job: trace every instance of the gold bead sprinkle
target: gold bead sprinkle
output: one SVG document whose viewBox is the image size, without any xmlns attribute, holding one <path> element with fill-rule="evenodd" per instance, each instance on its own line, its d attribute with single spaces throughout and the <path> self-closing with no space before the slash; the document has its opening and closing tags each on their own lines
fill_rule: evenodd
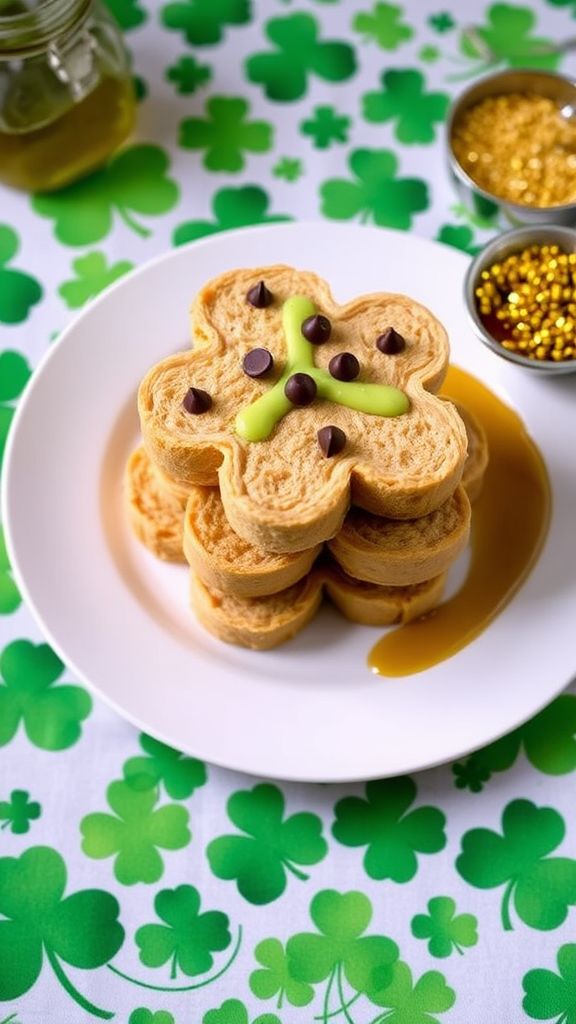
<svg viewBox="0 0 576 1024">
<path fill-rule="evenodd" d="M 527 355 L 530 359 L 562 361 L 576 359 L 576 282 L 573 270 L 576 254 L 562 253 L 557 245 L 531 245 L 520 252 L 514 253 L 484 269 L 479 276 L 475 294 L 478 311 L 491 335 L 507 350 Z"/>
<path fill-rule="evenodd" d="M 576 119 L 561 116 L 560 106 L 551 99 L 534 93 L 511 93 L 506 95 L 489 96 L 464 112 L 455 127 L 452 136 L 453 151 L 461 166 L 477 185 L 496 196 L 520 205 L 547 208 L 576 201 Z M 554 259 L 554 270 L 560 247 L 553 245 L 546 248 Z M 568 255 L 568 262 L 573 265 L 576 261 Z"/>
</svg>

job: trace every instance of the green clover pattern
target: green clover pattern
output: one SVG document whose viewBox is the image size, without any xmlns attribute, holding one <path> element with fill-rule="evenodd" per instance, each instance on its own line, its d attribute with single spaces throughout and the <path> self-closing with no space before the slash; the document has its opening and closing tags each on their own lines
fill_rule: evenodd
<svg viewBox="0 0 576 1024">
<path fill-rule="evenodd" d="M 36 646 L 26 640 L 16 640 L 6 646 L 0 655 L 0 747 L 9 743 L 22 725 L 29 741 L 37 747 L 49 751 L 58 751 L 70 747 L 80 738 L 82 723 L 91 712 L 92 702 L 85 690 L 77 686 L 57 683 L 64 670 L 64 664 L 46 643 Z"/>
<path fill-rule="evenodd" d="M 8 801 L 0 801 L 0 819 L 3 823 L 0 828 L 4 829 L 9 827 L 14 834 L 24 834 L 30 830 L 30 822 L 38 819 L 41 814 L 41 807 L 39 802 L 29 800 L 29 792 L 22 790 L 13 790 Z"/>
<path fill-rule="evenodd" d="M 346 846 L 367 846 L 363 865 L 368 876 L 377 880 L 389 879 L 397 883 L 409 882 L 418 870 L 418 854 L 432 854 L 442 850 L 446 843 L 444 815 L 438 808 L 427 806 L 409 810 L 417 795 L 416 785 L 410 777 L 370 782 L 366 786 L 366 798 L 346 797 L 337 803 L 335 809 L 336 818 L 332 830 L 334 837 Z"/>
<path fill-rule="evenodd" d="M 20 352 L 9 349 L 0 352 L 0 469 L 2 464 L 9 428 L 15 412 L 15 405 L 31 375 L 31 369 L 27 360 Z M 2 533 L 1 550 L 1 564 L 3 571 L 8 572 L 9 567 Z"/>
<path fill-rule="evenodd" d="M 262 121 L 248 121 L 249 103 L 242 98 L 211 97 L 206 106 L 206 118 L 188 118 L 182 121 L 180 127 L 180 145 L 185 149 L 205 151 L 204 166 L 207 170 L 234 172 L 242 170 L 244 166 L 244 152 L 263 153 L 272 149 L 273 133 L 272 125 Z"/>
<path fill-rule="evenodd" d="M 576 860 L 568 857 L 550 857 L 563 840 L 565 833 L 565 823 L 557 811 L 549 807 L 538 807 L 528 800 L 518 799 L 508 804 L 502 813 L 502 834 L 486 828 L 471 829 L 463 835 L 461 852 L 456 862 L 456 868 L 466 882 L 481 889 L 499 888 L 505 884 L 501 907 L 501 919 L 504 930 L 512 930 L 513 926 L 510 909 L 512 904 L 520 920 L 531 927 L 542 930 L 556 929 L 565 921 L 571 906 L 576 905 Z"/>
<path fill-rule="evenodd" d="M 219 911 L 200 912 L 200 895 L 193 886 L 183 884 L 172 890 L 162 890 L 155 898 L 155 911 L 164 924 L 147 924 L 138 929 L 135 936 L 141 962 L 148 967 L 157 968 L 170 962 L 170 978 L 175 979 L 180 971 L 189 977 L 206 973 L 212 966 L 215 952 L 221 952 L 229 946 L 231 939 L 227 915 Z"/>
<path fill-rule="evenodd" d="M 478 1024 L 537 1020 L 576 1024 L 576 947 L 572 934 L 576 901 L 576 830 L 572 782 L 576 777 L 576 685 L 512 732 L 448 765 L 414 777 L 326 787 L 276 783 L 225 772 L 132 727 L 90 695 L 44 640 L 20 593 L 0 524 L 0 1024 L 111 1019 L 120 1024 L 395 1024 Z M 506 225 L 494 203 L 463 204 L 446 179 L 443 131 L 450 100 L 486 71 L 529 66 L 572 75 L 574 55 L 556 48 L 574 35 L 575 0 L 474 0 L 436 4 L 404 0 L 143 0 L 104 0 L 125 35 L 139 102 L 137 132 L 104 167 L 61 192 L 28 196 L 0 188 L 0 464 L 19 401 L 34 368 L 70 318 L 128 272 L 168 249 L 231 229 L 299 220 L 356 222 L 422 234 L 462 252 L 462 264 Z M 425 729 L 415 702 L 414 729 Z"/>
<path fill-rule="evenodd" d="M 324 858 L 328 846 L 322 834 L 322 822 L 318 817 L 307 812 L 295 813 L 284 820 L 285 802 L 281 790 L 270 784 L 261 784 L 248 791 L 234 793 L 228 802 L 228 814 L 232 823 L 246 834 L 221 836 L 211 841 L 206 850 L 211 869 L 218 878 L 236 881 L 239 893 L 248 901 L 255 904 L 266 904 L 280 897 L 286 888 L 288 873 L 302 881 L 308 880 L 309 875 L 301 870 L 301 866 L 315 865 Z"/>
<path fill-rule="evenodd" d="M 159 880 L 163 873 L 164 865 L 159 850 L 178 850 L 189 844 L 191 836 L 188 826 L 189 812 L 179 804 L 166 804 L 157 808 L 158 795 L 155 789 L 136 790 L 126 781 L 118 780 L 111 783 L 107 791 L 107 799 L 113 814 L 98 812 L 87 815 L 81 822 L 82 848 L 87 856 L 99 859 L 114 857 L 114 874 L 122 885 L 133 885 L 139 882 L 150 884 Z"/>
<path fill-rule="evenodd" d="M 36 279 L 27 273 L 9 266 L 19 250 L 19 241 L 16 232 L 8 225 L 0 224 L 0 324 L 17 325 L 26 320 L 30 314 L 32 307 L 40 301 L 43 294 L 42 287 Z"/>
<path fill-rule="evenodd" d="M 206 784 L 207 777 L 204 763 L 195 758 L 189 757 L 146 734 L 140 734 L 140 744 L 145 756 L 131 757 L 124 765 L 124 778 L 131 788 L 142 791 L 152 789 L 163 783 L 167 796 L 177 800 L 188 799 L 196 789 Z"/>
<path fill-rule="evenodd" d="M 411 928 L 414 937 L 428 940 L 428 950 L 431 955 L 438 958 L 448 957 L 454 950 L 462 955 L 465 948 L 471 947 L 477 944 L 477 920 L 473 914 L 456 914 L 456 903 L 451 897 L 439 896 L 428 900 L 428 914 L 418 914 L 412 919 Z"/>
<path fill-rule="evenodd" d="M 406 144 L 427 143 L 433 141 L 435 134 L 435 126 L 444 122 L 451 98 L 446 93 L 426 93 L 424 76 L 416 69 L 386 71 L 381 75 L 382 90 L 378 92 L 369 92 L 363 96 L 364 116 L 368 122 L 383 123 L 391 120 L 395 122 L 394 132 L 398 141 Z"/>
<path fill-rule="evenodd" d="M 429 201 L 426 183 L 418 178 L 397 178 L 398 160 L 391 150 L 358 149 L 351 152 L 348 162 L 350 170 L 355 179 L 329 179 L 321 185 L 322 213 L 329 218 L 346 221 L 359 219 L 361 223 L 373 223 L 378 226 L 405 229 L 411 228 L 414 214 L 427 209 Z"/>
<path fill-rule="evenodd" d="M 306 94 L 309 84 L 309 76 L 315 76 L 327 82 L 342 82 L 348 80 L 356 72 L 356 60 L 354 50 L 346 41 L 325 40 L 320 37 L 318 23 L 312 15 L 305 13 L 295 13 L 283 18 L 272 19 L 266 26 L 267 37 L 277 50 L 256 54 L 248 58 L 246 65 L 247 76 L 250 81 L 263 87 L 268 99 L 280 102 L 291 102 L 299 99 Z"/>
<path fill-rule="evenodd" d="M 6 548 L 5 537 L 3 528 L 0 523 L 0 615 L 8 615 L 15 611 L 21 604 L 21 597 L 16 583 L 13 577 L 11 566 Z M 0 355 L 0 366 L 2 359 Z"/>
<path fill-rule="evenodd" d="M 562 946 L 558 951 L 556 959 L 559 973 L 543 968 L 529 970 L 523 978 L 524 998 L 522 1004 L 524 1010 L 528 1017 L 541 1021 L 553 1021 L 557 1024 L 576 1024 L 576 945 L 568 943 Z"/>
</svg>

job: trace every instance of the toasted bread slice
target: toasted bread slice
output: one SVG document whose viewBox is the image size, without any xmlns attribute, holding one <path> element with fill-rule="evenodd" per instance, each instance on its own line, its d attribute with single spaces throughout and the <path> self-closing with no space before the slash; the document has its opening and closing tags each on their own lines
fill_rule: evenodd
<svg viewBox="0 0 576 1024">
<path fill-rule="evenodd" d="M 333 565 L 327 564 L 316 567 L 299 582 L 284 590 L 268 597 L 240 598 L 209 589 L 193 571 L 190 575 L 190 596 L 192 606 L 201 624 L 216 637 L 228 643 L 259 650 L 271 649 L 288 640 L 310 622 L 319 607 L 324 589 L 343 614 L 351 621 L 374 626 L 385 626 L 409 621 L 429 611 L 437 605 L 441 599 L 445 583 L 445 575 L 413 587 L 387 588 L 354 581 L 341 572 Z"/>
<path fill-rule="evenodd" d="M 157 557 L 168 562 L 185 562 L 182 546 L 184 512 L 189 489 L 182 490 L 163 481 L 151 463 L 144 449 L 140 447 L 131 454 L 127 463 L 124 476 L 124 498 L 130 524 L 135 535 Z"/>
<path fill-rule="evenodd" d="M 438 509 L 419 519 L 402 521 L 385 519 L 355 508 L 350 510 L 339 533 L 327 545 L 334 559 L 346 573 L 356 579 L 391 587 L 418 584 L 446 571 L 465 548 L 469 537 L 471 517 L 470 503 L 464 487 L 459 486 L 452 496 Z"/>
<path fill-rule="evenodd" d="M 325 282 L 312 273 L 276 266 L 227 272 L 201 289 L 192 309 L 194 349 L 172 356 L 151 369 L 139 389 L 139 410 L 145 446 L 155 465 L 183 484 L 219 485 L 227 519 L 236 533 L 255 547 L 274 554 L 304 551 L 336 535 L 351 503 L 381 517 L 416 519 L 440 507 L 453 493 L 461 478 L 466 452 L 466 431 L 455 406 L 435 395 L 444 377 L 448 359 L 448 341 L 443 327 L 427 309 L 404 295 L 369 294 L 342 306 L 336 305 Z M 286 319 L 298 296 L 307 298 L 309 308 L 330 319 L 331 338 L 322 344 L 311 344 L 300 335 L 301 320 L 289 330 Z M 318 383 L 317 398 L 304 406 L 294 404 L 284 394 L 285 375 L 308 371 Z M 266 348 L 274 358 L 274 367 L 265 378 L 255 379 L 243 371 L 243 357 L 254 348 Z M 331 359 L 347 351 L 356 357 L 361 367 L 357 381 L 335 381 L 327 369 Z M 345 448 L 326 458 L 316 436 L 325 426 L 337 427 L 345 434 Z M 267 308 L 256 308 L 247 301 L 247 292 L 262 279 L 273 297 Z M 376 343 L 390 326 L 405 339 L 405 346 L 395 353 L 383 352 Z M 384 388 L 403 395 L 393 414 L 381 396 Z M 378 396 L 378 414 L 364 411 L 367 393 Z M 182 405 L 191 388 L 195 395 L 192 405 Z M 247 419 L 256 432 L 247 437 Z M 254 428 L 256 404 L 260 419 Z M 299 337 L 290 349 L 295 330 Z"/>
<path fill-rule="evenodd" d="M 321 544 L 305 551 L 291 554 L 266 554 L 247 542 L 232 530 L 226 518 L 218 489 L 191 486 L 185 513 L 183 544 L 184 555 L 192 569 L 211 590 L 227 592 L 241 598 L 266 596 L 286 589 L 306 575 L 323 548 Z"/>
</svg>

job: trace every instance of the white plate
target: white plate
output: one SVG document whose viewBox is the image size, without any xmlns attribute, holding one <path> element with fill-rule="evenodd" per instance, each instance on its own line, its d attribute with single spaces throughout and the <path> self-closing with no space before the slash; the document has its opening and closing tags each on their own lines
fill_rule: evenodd
<svg viewBox="0 0 576 1024">
<path fill-rule="evenodd" d="M 20 587 L 47 637 L 78 678 L 139 727 L 182 750 L 221 765 L 266 776 L 297 780 L 338 781 L 405 773 L 452 759 L 501 735 L 534 714 L 568 683 L 575 666 L 576 581 L 574 567 L 576 380 L 538 378 L 497 358 L 474 339 L 466 323 L 461 294 L 467 258 L 453 249 L 402 234 L 370 228 L 317 223 L 275 226 L 232 232 L 171 252 L 126 278 L 98 299 L 65 331 L 34 376 L 19 409 L 6 456 L 3 501 L 9 548 Z M 221 644 L 198 627 L 187 607 L 187 571 L 157 563 L 129 534 L 122 511 L 120 482 L 125 459 L 139 437 L 134 393 L 148 366 L 189 342 L 187 308 L 195 291 L 209 278 L 229 268 L 283 262 L 315 270 L 329 280 L 339 301 L 373 290 L 405 291 L 429 306 L 448 327 L 454 361 L 477 375 L 520 412 L 546 458 L 554 493 L 553 519 L 547 544 L 534 572 L 516 597 L 484 634 L 453 658 L 423 673 L 396 680 L 370 674 L 365 658 L 382 630 L 350 625 L 327 607 L 299 637 L 271 653 L 254 653 Z"/>
</svg>

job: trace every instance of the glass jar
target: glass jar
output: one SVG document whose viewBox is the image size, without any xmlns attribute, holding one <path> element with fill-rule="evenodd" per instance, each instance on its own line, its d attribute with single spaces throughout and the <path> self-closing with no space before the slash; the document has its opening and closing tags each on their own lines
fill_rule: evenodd
<svg viewBox="0 0 576 1024">
<path fill-rule="evenodd" d="M 128 58 L 117 26 L 97 0 L 0 0 L 0 181 L 11 186 L 32 191 L 47 191 L 60 188 L 100 166 L 131 132 L 135 117 L 135 99 Z"/>
</svg>

